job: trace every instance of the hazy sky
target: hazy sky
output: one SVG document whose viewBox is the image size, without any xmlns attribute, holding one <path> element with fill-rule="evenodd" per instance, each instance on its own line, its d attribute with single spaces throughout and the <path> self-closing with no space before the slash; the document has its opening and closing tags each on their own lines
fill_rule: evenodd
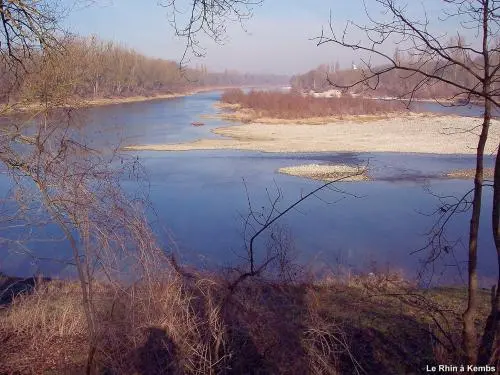
<svg viewBox="0 0 500 375">
<path fill-rule="evenodd" d="M 228 24 L 227 41 L 221 46 L 209 40 L 202 40 L 207 53 L 204 58 L 191 58 L 191 64 L 204 63 L 212 70 L 235 69 L 246 72 L 291 74 L 305 72 L 322 63 L 333 63 L 338 60 L 343 67 L 350 66 L 351 62 L 357 59 L 351 51 L 332 45 L 325 45 L 318 47 L 310 39 L 319 35 L 323 26 L 328 26 L 330 11 L 335 22 L 341 27 L 348 20 L 361 21 L 366 18 L 362 0 L 265 0 L 263 4 L 254 9 L 254 17 L 244 23 L 246 31 L 238 24 Z M 93 5 L 86 7 L 75 7 L 65 21 L 66 26 L 73 32 L 84 35 L 96 34 L 103 39 L 121 42 L 149 56 L 180 60 L 184 47 L 184 41 L 175 37 L 174 32 L 169 24 L 167 10 L 157 5 L 158 0 L 96 0 Z M 435 10 L 439 3 L 431 0 L 423 0 L 428 10 Z M 369 7 L 373 2 L 366 0 Z"/>
</svg>

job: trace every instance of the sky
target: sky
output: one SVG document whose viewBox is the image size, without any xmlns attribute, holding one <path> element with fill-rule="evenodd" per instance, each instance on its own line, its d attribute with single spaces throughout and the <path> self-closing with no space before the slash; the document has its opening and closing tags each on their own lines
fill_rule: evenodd
<svg viewBox="0 0 500 375">
<path fill-rule="evenodd" d="M 289 75 L 306 72 L 323 63 L 334 64 L 337 60 L 343 68 L 350 67 L 352 62 L 358 63 L 359 59 L 352 51 L 330 44 L 326 44 L 318 47 L 311 39 L 320 35 L 323 27 L 328 27 L 330 15 L 338 27 L 343 27 L 348 19 L 360 22 L 366 19 L 362 0 L 264 0 L 262 5 L 255 7 L 253 17 L 244 22 L 244 29 L 239 24 L 227 22 L 227 40 L 221 45 L 206 38 L 200 38 L 205 51 L 204 57 L 198 58 L 191 55 L 189 65 L 204 64 L 210 69 L 216 71 L 231 69 L 243 72 L 284 74 Z M 168 10 L 158 5 L 158 0 L 93 0 L 88 4 L 88 0 L 62 0 L 72 9 L 64 21 L 64 26 L 72 32 L 82 35 L 96 35 L 105 40 L 112 40 L 133 48 L 146 55 L 179 61 L 183 56 L 185 40 L 176 37 L 173 29 L 169 23 Z M 435 10 L 439 2 L 428 0 L 421 0 L 429 11 Z M 373 1 L 365 0 L 369 7 Z"/>
</svg>

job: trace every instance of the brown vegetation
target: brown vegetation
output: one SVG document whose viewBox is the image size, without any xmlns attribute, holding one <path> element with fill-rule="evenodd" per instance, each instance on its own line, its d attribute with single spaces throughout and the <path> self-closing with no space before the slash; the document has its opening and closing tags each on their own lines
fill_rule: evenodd
<svg viewBox="0 0 500 375">
<path fill-rule="evenodd" d="M 60 50 L 54 51 L 37 52 L 22 62 L 26 70 L 13 71 L 5 64 L 0 63 L 0 102 L 9 103 L 20 101 L 42 103 L 49 101 L 53 102 L 58 98 L 70 98 L 87 99 L 144 96 L 160 95 L 183 92 L 204 87 L 237 86 L 255 84 L 284 84 L 289 80 L 284 76 L 243 74 L 233 71 L 226 71 L 221 73 L 209 72 L 205 66 L 199 65 L 194 68 L 185 68 L 181 70 L 179 64 L 174 61 L 147 57 L 125 46 L 92 38 L 70 37 L 61 42 Z"/>
<path fill-rule="evenodd" d="M 258 279 L 247 280 L 227 298 L 227 285 L 224 279 L 215 275 L 200 274 L 188 279 L 167 272 L 152 280 L 117 289 L 105 283 L 95 284 L 95 307 L 97 336 L 96 369 L 99 373 L 116 374 L 210 374 L 277 373 L 281 374 L 416 373 L 427 364 L 454 362 L 453 346 L 458 344 L 460 325 L 458 307 L 466 303 L 464 290 L 448 289 L 419 291 L 396 275 L 369 275 L 341 280 L 337 277 L 326 278 L 321 282 L 275 283 Z M 81 374 L 85 366 L 88 337 L 78 284 L 61 281 L 40 283 L 31 294 L 17 296 L 10 306 L 0 311 L 0 338 L 2 345 L 0 356 L 0 373 L 32 374 L 37 373 Z M 487 293 L 483 297 L 482 310 L 487 308 Z"/>
<path fill-rule="evenodd" d="M 258 117 L 267 117 L 285 119 L 300 119 L 318 117 L 334 117 L 352 115 L 367 115 L 380 114 L 400 111 L 405 108 L 398 103 L 361 98 L 348 97 L 332 98 L 316 98 L 307 96 L 303 96 L 295 92 L 286 93 L 271 91 L 257 91 L 253 90 L 248 93 L 244 93 L 241 89 L 232 89 L 225 92 L 222 96 L 222 102 L 232 105 L 236 104 L 245 109 L 249 109 L 255 112 Z"/>
<path fill-rule="evenodd" d="M 333 88 L 332 82 L 340 87 L 352 85 L 357 82 L 362 81 L 373 72 L 383 72 L 376 77 L 365 81 L 366 85 L 351 87 L 346 91 L 355 94 L 361 94 L 365 96 L 408 98 L 411 96 L 416 99 L 439 99 L 444 100 L 449 99 L 456 101 L 468 99 L 467 93 L 442 81 L 436 80 L 422 84 L 425 77 L 421 74 L 412 74 L 395 70 L 387 71 L 387 65 L 365 67 L 361 69 L 339 69 L 335 70 L 334 66 L 323 64 L 306 73 L 292 77 L 291 81 L 292 89 L 299 92 L 324 92 Z M 445 80 L 450 80 L 464 87 L 473 87 L 478 84 L 478 80 L 468 71 L 458 65 L 439 69 L 439 75 Z M 468 61 L 464 63 L 472 67 L 479 75 L 481 70 L 480 61 Z M 422 70 L 431 72 L 436 70 L 435 63 L 429 63 L 421 67 Z M 400 57 L 402 65 L 418 65 L 408 58 L 405 62 Z M 499 83 L 495 83 L 494 90 L 499 91 Z M 500 57 L 499 55 L 491 57 L 497 61 Z M 447 65 L 443 61 L 442 66 Z"/>
</svg>

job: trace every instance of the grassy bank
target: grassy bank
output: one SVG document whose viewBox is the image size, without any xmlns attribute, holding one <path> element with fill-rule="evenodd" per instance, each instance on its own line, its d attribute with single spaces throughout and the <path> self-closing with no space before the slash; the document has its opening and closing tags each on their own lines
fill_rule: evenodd
<svg viewBox="0 0 500 375">
<path fill-rule="evenodd" d="M 123 288 L 102 284 L 96 285 L 94 301 L 98 331 L 97 369 L 104 374 L 209 374 L 213 373 L 242 374 L 268 373 L 277 374 L 348 374 L 357 373 L 380 374 L 421 373 L 426 364 L 452 363 L 460 331 L 460 315 L 466 303 L 465 292 L 460 289 L 445 289 L 419 290 L 396 275 L 368 275 L 343 279 L 329 278 L 319 282 L 268 282 L 256 279 L 248 280 L 230 294 L 224 279 L 216 275 L 201 274 L 188 279 L 175 275 L 165 275 L 153 281 Z M 78 286 L 74 282 L 46 281 L 38 284 L 31 293 L 17 296 L 0 310 L 0 373 L 33 374 L 79 374 L 84 370 L 88 341 Z M 484 291 L 481 311 L 486 312 L 488 296 Z"/>
</svg>

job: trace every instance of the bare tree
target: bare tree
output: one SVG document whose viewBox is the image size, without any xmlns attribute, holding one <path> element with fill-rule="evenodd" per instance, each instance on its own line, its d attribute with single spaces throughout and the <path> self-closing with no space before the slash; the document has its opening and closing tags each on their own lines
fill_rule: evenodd
<svg viewBox="0 0 500 375">
<path fill-rule="evenodd" d="M 500 108 L 500 69 L 498 35 L 500 31 L 500 1 L 494 0 L 463 1 L 459 0 L 442 0 L 443 12 L 438 20 L 442 22 L 451 21 L 458 23 L 460 28 L 454 37 L 432 30 L 432 20 L 425 11 L 420 18 L 414 18 L 406 5 L 396 0 L 375 0 L 378 9 L 369 9 L 365 3 L 368 24 L 349 22 L 341 33 L 336 31 L 330 19 L 329 31 L 324 31 L 316 40 L 318 45 L 331 43 L 349 48 L 371 58 L 363 60 L 364 68 L 360 77 L 349 84 L 341 84 L 329 79 L 330 84 L 347 90 L 361 85 L 375 90 L 385 75 L 396 72 L 402 80 L 413 79 L 414 83 L 404 96 L 411 101 L 419 90 L 439 83 L 453 88 L 453 93 L 449 99 L 461 98 L 467 102 L 479 100 L 484 109 L 483 122 L 480 128 L 476 157 L 476 170 L 472 195 L 472 210 L 469 235 L 468 286 L 468 306 L 463 316 L 463 349 L 468 363 L 495 363 L 494 342 L 500 338 L 499 314 L 500 292 L 500 273 L 492 298 L 491 313 L 486 326 L 481 345 L 479 345 L 475 321 L 477 313 L 478 297 L 477 245 L 484 180 L 483 176 L 485 147 L 494 107 Z M 500 163 L 497 151 L 495 170 L 492 219 L 494 239 L 500 268 L 500 240 L 499 235 Z M 398 54 L 387 53 L 387 46 L 398 44 Z M 352 32 L 362 32 L 364 40 L 350 39 Z M 465 42 L 465 34 L 472 32 L 477 36 L 470 42 Z M 376 66 L 371 62 L 372 57 L 381 62 Z M 468 79 L 457 79 L 457 72 Z"/>
<path fill-rule="evenodd" d="M 1 21 L 0 34 L 1 38 L 0 53 L 4 61 L 10 61 L 13 67 L 17 63 L 21 63 L 27 57 L 31 57 L 34 51 L 56 45 L 57 43 L 57 32 L 61 30 L 58 25 L 59 19 L 62 15 L 60 8 L 56 8 L 56 2 L 48 0 L 27 2 L 11 0 L 2 0 L 0 3 L 0 17 Z"/>
<path fill-rule="evenodd" d="M 36 120 L 34 136 L 27 136 L 12 130 L 11 135 L 17 144 L 3 144 L 0 160 L 9 168 L 10 174 L 17 185 L 15 199 L 19 209 L 11 220 L 20 219 L 27 220 L 26 225 L 34 224 L 30 219 L 30 212 L 37 205 L 33 202 L 40 202 L 40 207 L 36 210 L 42 218 L 57 225 L 65 240 L 60 246 L 67 247 L 71 255 L 71 264 L 76 270 L 82 293 L 82 301 L 88 327 L 90 348 L 88 357 L 87 374 L 92 371 L 99 330 L 95 318 L 94 283 L 96 279 L 105 279 L 113 285 L 128 274 L 129 280 L 139 277 L 152 277 L 147 271 L 151 269 L 147 264 L 154 264 L 153 258 L 161 255 L 143 213 L 145 198 L 140 196 L 132 197 L 124 194 L 120 184 L 121 176 L 125 173 L 144 179 L 140 166 L 135 158 L 120 159 L 114 150 L 94 150 L 77 141 L 74 122 L 78 117 L 69 109 L 55 109 L 49 118 L 43 117 Z"/>
<path fill-rule="evenodd" d="M 119 279 L 120 271 L 130 267 L 132 258 L 134 264 L 143 264 L 141 277 L 150 278 L 152 268 L 144 266 L 157 264 L 156 255 L 161 256 L 138 201 L 130 198 L 122 192 L 119 182 L 120 172 L 136 171 L 137 164 L 133 161 L 116 168 L 116 150 L 105 152 L 89 149 L 75 131 L 75 103 L 66 89 L 71 83 L 71 76 L 55 76 L 56 70 L 45 69 L 36 95 L 30 99 L 39 99 L 42 105 L 33 113 L 26 113 L 23 120 L 10 116 L 19 103 L 10 106 L 10 95 L 19 87 L 21 76 L 31 73 L 41 60 L 54 61 L 54 56 L 67 54 L 63 40 L 65 34 L 58 24 L 62 15 L 55 0 L 30 1 L 0 0 L 0 63 L 8 68 L 3 71 L 9 84 L 1 94 L 6 105 L 1 108 L 0 115 L 9 115 L 7 124 L 0 129 L 0 161 L 20 188 L 27 183 L 39 198 L 47 219 L 58 225 L 68 244 L 81 286 L 82 299 L 89 335 L 89 349 L 86 370 L 87 374 L 94 372 L 93 360 L 96 352 L 99 330 L 95 320 L 94 281 L 99 273 L 112 282 Z M 242 12 L 241 7 L 253 3 L 233 0 L 207 3 L 194 0 L 187 27 L 177 33 L 187 38 L 186 49 L 199 47 L 196 36 L 201 31 L 218 40 L 225 30 L 224 21 L 233 16 L 240 20 L 252 14 Z M 18 189 L 17 202 L 20 207 L 29 207 L 32 202 L 25 189 Z M 98 72 L 94 75 L 93 90 L 97 94 L 100 77 Z M 165 5 L 176 10 L 176 1 L 168 1 Z M 121 76 L 118 80 L 121 89 Z"/>
<path fill-rule="evenodd" d="M 266 188 L 266 194 L 268 201 L 268 207 L 263 207 L 259 210 L 253 206 L 246 184 L 243 180 L 247 199 L 247 212 L 240 215 L 243 221 L 243 237 L 245 244 L 246 255 L 244 269 L 237 270 L 237 277 L 229 283 L 228 289 L 231 294 L 240 283 L 249 278 L 262 276 L 265 271 L 274 266 L 274 268 L 283 280 L 290 280 L 290 274 L 294 272 L 290 257 L 291 246 L 290 241 L 284 228 L 278 225 L 278 221 L 290 213 L 306 200 L 316 198 L 327 204 L 334 204 L 345 198 L 346 194 L 356 198 L 357 196 L 337 188 L 335 184 L 363 174 L 367 171 L 367 166 L 357 166 L 356 171 L 335 178 L 324 183 L 312 190 L 304 194 L 284 208 L 280 208 L 280 204 L 283 199 L 283 193 L 276 183 L 274 193 Z M 259 262 L 256 241 L 263 236 L 265 232 L 270 232 L 270 240 L 267 253 Z M 332 202 L 325 201 L 318 194 L 326 190 L 331 190 L 344 196 Z"/>
</svg>

